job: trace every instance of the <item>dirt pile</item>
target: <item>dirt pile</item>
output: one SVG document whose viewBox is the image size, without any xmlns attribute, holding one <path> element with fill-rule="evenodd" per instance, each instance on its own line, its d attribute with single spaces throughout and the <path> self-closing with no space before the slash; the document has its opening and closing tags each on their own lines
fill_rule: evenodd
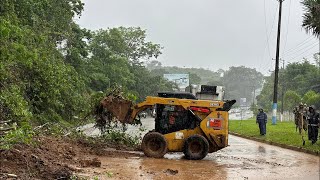
<svg viewBox="0 0 320 180">
<path fill-rule="evenodd" d="M 0 150 L 1 161 L 0 164 L 0 179 L 4 178 L 8 178 L 16 175 L 18 179 L 69 179 L 74 171 L 81 170 L 79 167 L 91 167 L 89 166 L 97 167 L 101 166 L 101 162 L 94 156 L 98 153 L 96 149 L 81 142 L 76 142 L 66 138 L 43 137 L 34 138 L 34 144 L 30 145 L 16 145 L 12 150 Z"/>
</svg>

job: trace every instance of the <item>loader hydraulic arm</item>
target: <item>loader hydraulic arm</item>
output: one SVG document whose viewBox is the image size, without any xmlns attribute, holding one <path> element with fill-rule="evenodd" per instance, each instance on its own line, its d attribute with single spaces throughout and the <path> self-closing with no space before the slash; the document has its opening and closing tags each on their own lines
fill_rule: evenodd
<svg viewBox="0 0 320 180">
<path fill-rule="evenodd" d="M 142 111 L 146 109 L 151 108 L 156 104 L 168 104 L 169 101 L 168 100 L 164 100 L 164 98 L 148 96 L 145 101 L 142 102 L 137 104 L 130 109 L 132 110 L 128 112 L 127 116 L 128 118 L 124 121 L 131 124 L 135 119 L 138 114 Z M 171 101 L 171 104 L 174 104 L 174 101 Z"/>
<path fill-rule="evenodd" d="M 188 99 L 166 98 L 148 96 L 145 101 L 142 102 L 135 105 L 130 101 L 113 96 L 108 96 L 101 101 L 101 107 L 106 109 L 107 111 L 112 113 L 117 120 L 123 123 L 133 123 L 137 115 L 142 111 L 146 109 L 151 108 L 155 105 L 158 104 L 180 106 L 187 110 L 191 107 L 202 107 L 209 108 L 211 112 L 215 110 L 220 111 L 229 111 L 231 106 L 236 102 L 234 101 L 225 101 L 227 102 L 219 101 L 200 100 Z"/>
<path fill-rule="evenodd" d="M 140 112 L 149 108 L 152 108 L 154 104 L 155 103 L 150 103 L 145 101 L 143 102 L 138 104 L 134 106 L 131 110 L 132 111 L 127 113 L 129 113 L 127 121 L 128 123 L 132 123 L 135 119 L 136 117 Z"/>
</svg>

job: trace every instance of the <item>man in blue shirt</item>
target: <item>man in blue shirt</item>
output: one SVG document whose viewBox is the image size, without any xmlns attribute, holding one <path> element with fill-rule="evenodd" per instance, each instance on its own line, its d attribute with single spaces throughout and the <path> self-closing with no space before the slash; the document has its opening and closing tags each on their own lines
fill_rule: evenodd
<svg viewBox="0 0 320 180">
<path fill-rule="evenodd" d="M 260 133 L 260 135 L 264 135 L 266 134 L 266 130 L 267 116 L 265 112 L 264 112 L 262 108 L 258 109 L 259 111 L 259 112 L 256 118 L 256 123 L 260 124 L 259 125 Z"/>
</svg>

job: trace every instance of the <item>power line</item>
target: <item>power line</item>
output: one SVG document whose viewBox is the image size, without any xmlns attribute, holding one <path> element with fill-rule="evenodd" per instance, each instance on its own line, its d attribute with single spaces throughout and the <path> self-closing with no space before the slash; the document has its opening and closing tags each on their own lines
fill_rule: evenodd
<svg viewBox="0 0 320 180">
<path fill-rule="evenodd" d="M 312 38 L 310 35 L 309 37 L 302 41 L 303 42 L 298 43 L 298 45 L 292 48 L 291 48 L 283 53 L 284 54 L 286 54 L 295 50 L 299 48 L 307 43 L 311 42 L 308 40 Z"/>
<path fill-rule="evenodd" d="M 274 14 L 274 18 L 271 29 L 269 35 L 268 34 L 267 23 L 266 8 L 266 0 L 264 0 L 264 17 L 265 21 L 266 35 L 267 44 L 266 44 L 268 49 L 269 59 L 271 59 L 270 47 L 269 43 L 269 39 L 274 26 L 274 22 L 276 13 Z"/>
<path fill-rule="evenodd" d="M 316 45 L 314 44 L 318 44 L 318 42 L 313 41 L 309 41 L 307 45 L 306 43 L 305 46 L 300 46 L 300 48 L 296 48 L 295 50 L 290 52 L 284 53 L 284 57 L 285 56 L 291 55 L 304 50 L 310 48 L 310 47 Z"/>
<path fill-rule="evenodd" d="M 313 50 L 316 45 L 317 47 L 317 44 L 313 44 L 312 46 L 307 46 L 309 47 L 295 52 L 291 54 L 284 56 L 285 57 L 288 59 L 293 59 L 299 57 L 299 56 L 304 54 L 308 52 L 310 52 L 310 50 Z"/>
<path fill-rule="evenodd" d="M 315 47 L 319 45 L 317 43 L 315 44 L 311 47 L 297 55 L 292 58 L 292 55 L 288 57 L 291 57 L 288 59 L 294 59 L 306 53 L 307 52 L 308 52 L 314 48 Z"/>
<path fill-rule="evenodd" d="M 304 59 L 305 57 L 308 61 L 309 58 L 314 58 L 314 55 L 318 53 L 316 52 L 317 53 L 312 53 L 308 55 L 303 57 Z"/>
<path fill-rule="evenodd" d="M 285 51 L 287 42 L 288 38 L 287 40 L 288 36 L 289 26 L 290 19 L 291 9 L 291 0 L 289 2 L 289 12 L 287 22 L 287 29 L 286 34 L 285 38 L 286 36 L 285 40 L 286 39 L 284 44 L 284 48 L 283 48 Z M 283 52 L 282 55 L 283 57 Z"/>
<path fill-rule="evenodd" d="M 265 45 L 262 58 L 261 57 L 262 62 L 259 65 L 259 71 L 261 71 L 261 68 L 262 64 L 265 68 L 266 63 L 264 62 L 269 62 L 266 64 L 270 64 L 266 66 L 272 65 L 271 63 L 270 65 L 271 59 L 270 48 L 269 41 L 272 31 L 273 31 L 276 18 L 276 14 L 278 13 L 276 13 L 278 10 L 278 6 L 273 16 L 272 25 L 270 31 L 271 32 L 268 32 L 267 23 L 266 6 L 266 0 L 264 0 L 264 11 L 265 27 L 266 39 L 267 43 Z M 268 51 L 269 59 L 269 61 L 264 61 L 265 54 L 266 50 Z"/>
</svg>

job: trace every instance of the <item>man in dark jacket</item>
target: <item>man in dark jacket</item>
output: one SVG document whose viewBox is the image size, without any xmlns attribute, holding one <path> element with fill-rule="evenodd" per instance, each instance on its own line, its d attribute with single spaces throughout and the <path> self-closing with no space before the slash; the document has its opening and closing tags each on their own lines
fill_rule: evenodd
<svg viewBox="0 0 320 180">
<path fill-rule="evenodd" d="M 259 112 L 256 118 L 256 123 L 260 124 L 259 125 L 260 133 L 260 135 L 264 135 L 266 134 L 266 130 L 267 116 L 265 112 L 264 112 L 262 108 L 258 109 L 259 111 Z"/>
<path fill-rule="evenodd" d="M 319 113 L 316 112 L 314 106 L 310 106 L 309 109 L 308 116 L 307 114 L 308 126 L 308 139 L 311 140 L 312 144 L 316 143 L 318 136 L 319 120 Z"/>
</svg>

